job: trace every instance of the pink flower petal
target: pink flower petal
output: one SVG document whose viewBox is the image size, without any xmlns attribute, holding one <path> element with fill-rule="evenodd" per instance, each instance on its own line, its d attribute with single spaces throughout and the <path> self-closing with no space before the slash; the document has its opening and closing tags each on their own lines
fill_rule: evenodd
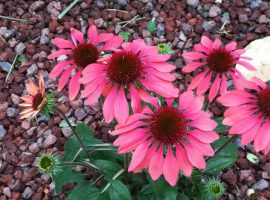
<svg viewBox="0 0 270 200">
<path fill-rule="evenodd" d="M 187 107 L 185 111 L 183 111 L 183 114 L 188 118 L 189 115 L 192 115 L 197 113 L 201 111 L 204 101 L 204 96 L 195 96 L 192 101 L 191 101 L 189 106 Z"/>
<path fill-rule="evenodd" d="M 121 134 L 113 143 L 114 146 L 128 145 L 126 144 L 133 145 L 131 144 L 138 142 L 136 141 L 141 141 L 143 139 L 147 139 L 147 129 L 143 129 L 140 128 L 133 130 L 132 131 Z"/>
<path fill-rule="evenodd" d="M 198 130 L 190 130 L 188 133 L 194 137 L 202 142 L 207 143 L 211 143 L 215 141 L 219 138 L 219 135 L 216 133 L 212 131 L 203 131 L 196 129 Z"/>
<path fill-rule="evenodd" d="M 114 35 L 111 33 L 100 33 L 98 36 L 97 40 L 97 44 L 105 42 L 111 39 Z"/>
<path fill-rule="evenodd" d="M 113 50 L 114 49 L 120 47 L 123 42 L 123 40 L 122 36 L 113 36 L 110 40 L 109 39 L 101 49 L 101 51 L 109 50 Z"/>
<path fill-rule="evenodd" d="M 245 53 L 247 51 L 244 49 L 239 49 L 237 50 L 236 50 L 230 53 L 234 56 L 237 57 L 238 57 Z"/>
<path fill-rule="evenodd" d="M 98 33 L 96 28 L 97 27 L 93 25 L 88 28 L 88 33 L 87 31 L 89 42 L 95 45 L 96 44 L 97 44 Z"/>
<path fill-rule="evenodd" d="M 91 105 L 97 102 L 97 101 L 105 87 L 107 83 L 106 82 L 102 82 L 104 83 L 99 84 L 95 91 L 95 92 L 88 96 L 87 95 L 87 100 L 85 101 L 85 105 Z"/>
<path fill-rule="evenodd" d="M 207 70 L 199 74 L 194 78 L 193 79 L 188 87 L 188 90 L 192 90 L 196 88 L 201 82 L 209 71 L 210 70 Z"/>
<path fill-rule="evenodd" d="M 225 74 L 223 72 L 222 74 L 221 82 L 220 89 L 220 94 L 222 95 L 226 93 L 227 91 L 227 79 Z"/>
<path fill-rule="evenodd" d="M 167 182 L 172 186 L 175 186 L 178 178 L 179 168 L 177 164 L 177 160 L 176 160 L 175 156 L 174 156 L 170 146 L 168 146 L 168 149 L 166 157 L 164 161 L 163 172 L 164 177 Z"/>
<path fill-rule="evenodd" d="M 125 126 L 118 128 L 110 133 L 111 135 L 115 136 L 121 134 L 125 132 L 130 131 L 137 128 L 141 127 L 145 125 L 149 125 L 147 124 L 149 123 L 141 121 L 138 121 L 134 122 L 126 126 Z"/>
<path fill-rule="evenodd" d="M 185 143 L 183 143 L 183 145 L 186 151 L 188 159 L 189 159 L 190 163 L 194 166 L 199 169 L 205 169 L 206 165 L 204 158 L 200 151 L 199 151 L 193 147 L 189 144 Z"/>
<path fill-rule="evenodd" d="M 220 86 L 221 81 L 219 77 L 219 74 L 217 74 L 217 75 L 214 82 L 213 83 L 210 89 L 209 94 L 209 100 L 211 103 L 216 96 L 217 96 Z"/>
<path fill-rule="evenodd" d="M 132 45 L 130 50 L 135 54 L 136 54 L 144 49 L 145 49 L 146 45 L 143 39 L 138 39 L 134 40 L 131 44 Z"/>
<path fill-rule="evenodd" d="M 262 126 L 258 132 L 257 133 L 254 140 L 254 146 L 256 151 L 258 152 L 266 148 L 270 141 L 270 123 L 268 119 Z"/>
<path fill-rule="evenodd" d="M 149 103 L 157 108 L 158 108 L 158 100 L 157 98 L 150 95 L 150 94 L 143 90 L 140 90 L 139 93 L 140 98 L 144 101 L 148 103 Z"/>
<path fill-rule="evenodd" d="M 134 170 L 143 160 L 146 155 L 149 145 L 150 144 L 149 141 L 146 141 L 144 142 L 138 146 L 133 154 L 128 170 L 129 172 Z"/>
<path fill-rule="evenodd" d="M 65 61 L 59 62 L 57 65 L 56 64 L 50 73 L 49 76 L 51 78 L 57 78 L 61 73 L 64 69 L 65 67 L 73 63 L 73 61 L 71 60 L 67 60 Z"/>
<path fill-rule="evenodd" d="M 113 86 L 113 87 L 106 98 L 104 103 L 103 106 L 103 112 L 104 118 L 106 122 L 106 123 L 110 123 L 114 118 L 114 107 L 116 99 L 117 91 L 117 86 Z"/>
<path fill-rule="evenodd" d="M 200 52 L 207 54 L 209 54 L 210 51 L 209 48 L 206 47 L 200 44 L 195 44 L 194 47 L 195 51 Z"/>
<path fill-rule="evenodd" d="M 76 71 L 76 73 L 71 79 L 69 85 L 69 100 L 71 101 L 75 99 L 79 92 L 80 88 L 80 84 L 79 80 L 81 75 L 81 71 L 83 70 L 79 69 L 77 73 Z"/>
<path fill-rule="evenodd" d="M 141 102 L 138 89 L 133 86 L 135 85 L 131 84 L 130 85 L 130 93 L 131 105 L 133 113 L 137 113 L 141 112 L 142 108 Z"/>
<path fill-rule="evenodd" d="M 257 69 L 249 63 L 243 60 L 240 60 L 236 61 L 236 63 L 241 65 L 247 69 L 251 71 L 256 71 Z"/>
<path fill-rule="evenodd" d="M 211 40 L 206 36 L 202 36 L 201 40 L 201 44 L 209 49 L 212 49 L 213 45 L 213 41 Z"/>
<path fill-rule="evenodd" d="M 82 44 L 83 42 L 84 44 L 84 38 L 83 33 L 74 28 L 72 28 L 70 29 L 72 41 L 77 45 L 77 44 L 76 40 L 77 41 Z"/>
<path fill-rule="evenodd" d="M 228 44 L 225 46 L 226 51 L 227 50 L 230 51 L 234 51 L 236 49 L 237 43 L 236 42 L 232 42 Z"/>
<path fill-rule="evenodd" d="M 215 121 L 208 118 L 203 118 L 201 119 L 195 120 L 187 123 L 188 126 L 194 127 L 204 131 L 212 131 L 217 127 L 217 123 Z"/>
<path fill-rule="evenodd" d="M 181 55 L 186 59 L 191 60 L 196 60 L 204 58 L 206 58 L 206 55 L 203 54 L 198 52 L 186 52 Z"/>
<path fill-rule="evenodd" d="M 136 141 L 132 141 L 132 143 L 126 143 L 121 145 L 118 149 L 118 153 L 123 154 L 121 153 L 126 153 L 131 152 L 138 148 L 138 146 L 145 142 L 145 138 L 143 136 L 142 138 L 138 138 L 140 139 Z M 140 162 L 139 165 L 134 168 L 134 170 L 141 164 Z M 146 138 L 147 137 L 150 135 L 146 134 Z"/>
<path fill-rule="evenodd" d="M 205 143 L 204 143 L 198 140 L 192 136 L 191 135 L 187 135 L 189 136 L 186 136 L 187 141 L 195 148 L 203 154 L 203 155 L 208 156 L 213 156 L 215 153 L 211 146 L 209 145 L 211 144 Z"/>
<path fill-rule="evenodd" d="M 257 119 L 257 123 L 248 131 L 242 134 L 241 139 L 241 145 L 243 146 L 248 144 L 252 142 L 259 131 L 261 126 L 261 119 Z"/>
<path fill-rule="evenodd" d="M 243 104 L 250 102 L 251 100 L 248 98 L 236 95 L 225 95 L 227 94 L 223 95 L 217 99 L 217 101 L 225 106 L 229 107 L 242 105 Z"/>
<path fill-rule="evenodd" d="M 150 62 L 146 64 L 148 65 L 146 66 L 151 67 L 161 72 L 170 72 L 176 69 L 176 66 L 173 65 L 166 62 Z"/>
<path fill-rule="evenodd" d="M 185 66 L 182 68 L 182 71 L 185 73 L 189 73 L 195 70 L 201 66 L 205 64 L 206 63 L 200 62 L 191 62 L 189 63 Z"/>
<path fill-rule="evenodd" d="M 114 107 L 114 113 L 115 117 L 117 120 L 119 124 L 124 124 L 128 117 L 129 113 L 129 108 L 127 100 L 125 96 L 124 87 L 121 87 L 116 97 Z M 113 106 L 112 104 L 111 106 Z"/>
<path fill-rule="evenodd" d="M 247 116 L 242 120 L 237 120 L 237 125 L 233 126 L 229 131 L 229 134 L 233 134 L 235 133 L 240 134 L 246 132 L 256 123 L 257 123 L 257 117 L 255 116 Z"/>
<path fill-rule="evenodd" d="M 264 82 L 260 79 L 256 77 L 253 77 L 252 79 L 252 83 L 253 81 L 255 83 L 263 89 L 265 89 L 267 86 L 265 82 Z"/>
<path fill-rule="evenodd" d="M 201 82 L 198 86 L 197 89 L 197 94 L 200 95 L 205 93 L 209 88 L 212 75 L 211 71 Z"/>
<path fill-rule="evenodd" d="M 215 39 L 213 45 L 213 47 L 211 48 L 215 49 L 219 49 L 221 45 L 221 41 L 219 39 Z"/>
<path fill-rule="evenodd" d="M 66 48 L 70 48 L 71 49 L 75 47 L 73 43 L 70 41 L 60 38 L 56 38 L 53 40 L 53 44 L 55 44 L 58 48 L 62 48 L 62 49 Z"/>
<path fill-rule="evenodd" d="M 74 68 L 73 66 L 69 66 L 62 74 L 59 80 L 59 82 L 57 91 L 60 92 L 66 84 L 70 75 L 71 75 L 71 73 Z"/>
<path fill-rule="evenodd" d="M 194 98 L 193 92 L 191 91 L 187 91 L 185 92 L 181 94 L 180 93 L 179 102 L 179 110 L 181 111 L 187 108 L 190 104 Z"/>
<path fill-rule="evenodd" d="M 176 145 L 176 156 L 178 164 L 179 167 L 182 172 L 183 172 L 185 176 L 190 177 L 192 173 L 193 167 L 188 158 L 187 155 L 186 151 L 180 146 L 178 145 Z"/>
<path fill-rule="evenodd" d="M 49 55 L 48 54 L 48 59 L 53 59 L 63 55 L 68 55 L 73 54 L 72 51 L 64 49 L 59 49 L 61 50 L 58 50 L 54 52 Z"/>
<path fill-rule="evenodd" d="M 150 162 L 149 169 L 149 173 L 153 180 L 156 180 L 162 175 L 163 171 L 164 160 L 163 153 L 163 146 L 160 146 L 158 151 L 157 151 L 154 153 Z"/>
<path fill-rule="evenodd" d="M 127 120 L 125 124 L 123 125 L 117 124 L 115 128 L 116 129 L 122 128 L 133 124 L 138 121 L 145 119 L 147 119 L 147 116 L 142 113 L 136 113 L 131 115 L 130 115 Z"/>
<path fill-rule="evenodd" d="M 164 72 L 161 72 L 153 68 L 147 68 L 143 70 L 146 73 L 148 73 L 152 75 L 157 76 L 157 77 L 166 81 L 174 81 L 176 78 L 173 74 Z"/>
</svg>

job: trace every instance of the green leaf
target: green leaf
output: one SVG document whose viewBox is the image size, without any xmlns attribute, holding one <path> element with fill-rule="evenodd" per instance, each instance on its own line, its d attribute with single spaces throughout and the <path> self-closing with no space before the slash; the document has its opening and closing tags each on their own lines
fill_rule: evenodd
<svg viewBox="0 0 270 200">
<path fill-rule="evenodd" d="M 256 164 L 260 161 L 259 160 L 257 156 L 251 153 L 248 153 L 246 156 L 246 157 L 251 163 Z"/>
<path fill-rule="evenodd" d="M 55 189 L 57 193 L 59 193 L 61 192 L 61 188 L 68 183 L 72 183 L 79 182 L 84 180 L 84 178 L 83 174 L 75 172 L 72 168 L 68 167 L 62 167 L 62 171 L 58 172 L 55 176 L 54 174 L 55 185 Z"/>
<path fill-rule="evenodd" d="M 177 194 L 177 189 L 175 187 L 171 187 L 163 178 L 160 178 L 160 179 L 151 183 L 152 185 L 153 191 L 157 199 L 162 200 L 176 200 Z"/>
<path fill-rule="evenodd" d="M 121 181 L 117 180 L 112 180 L 110 181 L 111 185 L 109 189 L 110 200 L 132 200 L 130 193 L 128 189 Z"/>
<path fill-rule="evenodd" d="M 157 26 L 154 18 L 148 22 L 147 25 L 147 30 L 151 33 L 155 31 Z"/>
<path fill-rule="evenodd" d="M 18 58 L 18 61 L 22 63 L 23 63 L 27 61 L 27 59 L 24 55 L 20 55 Z"/>
<path fill-rule="evenodd" d="M 231 167 L 235 162 L 237 158 L 237 148 L 236 144 L 232 143 L 230 143 L 230 144 L 223 149 L 223 150 L 213 157 L 208 160 L 210 161 L 207 161 L 207 166 L 205 170 L 204 171 L 205 173 L 212 174 L 219 172 L 226 168 Z M 214 149 L 216 150 L 220 147 L 227 141 L 226 137 L 222 136 L 220 136 L 220 139 L 214 142 L 213 145 Z"/>
<path fill-rule="evenodd" d="M 222 122 L 224 118 L 222 117 L 218 117 L 213 119 L 218 123 L 218 125 L 215 130 L 215 132 L 219 133 L 223 133 L 227 131 L 229 127 L 222 124 Z"/>
<path fill-rule="evenodd" d="M 120 165 L 115 162 L 110 161 L 106 160 L 97 160 L 93 163 L 98 167 L 100 168 L 106 173 L 106 177 L 110 179 L 122 168 Z"/>
<path fill-rule="evenodd" d="M 144 186 L 140 191 L 138 195 L 138 200 L 156 200 L 153 190 L 152 185 L 150 184 L 148 184 Z"/>
<path fill-rule="evenodd" d="M 100 190 L 94 187 L 87 181 L 81 181 L 80 183 L 76 185 L 73 189 L 68 195 L 68 200 L 97 200 L 100 194 Z"/>
<path fill-rule="evenodd" d="M 189 200 L 189 199 L 186 195 L 182 194 L 178 194 L 177 196 L 177 200 Z"/>
<path fill-rule="evenodd" d="M 129 41 L 129 36 L 132 34 L 129 32 L 124 32 L 122 31 L 118 34 L 122 36 L 124 41 L 127 42 Z"/>
</svg>

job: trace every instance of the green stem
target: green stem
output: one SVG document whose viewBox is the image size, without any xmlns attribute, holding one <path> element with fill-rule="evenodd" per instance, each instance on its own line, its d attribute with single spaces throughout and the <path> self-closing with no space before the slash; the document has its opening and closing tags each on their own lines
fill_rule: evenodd
<svg viewBox="0 0 270 200">
<path fill-rule="evenodd" d="M 112 179 L 113 180 L 115 180 L 117 178 L 126 171 L 124 168 L 122 169 L 115 174 Z M 108 183 L 102 191 L 101 193 L 105 192 L 107 190 L 111 184 L 112 183 Z"/>
<path fill-rule="evenodd" d="M 71 9 L 81 0 L 74 0 L 66 9 L 65 8 L 63 12 L 62 10 L 62 12 L 58 17 L 58 19 L 62 19 L 69 11 Z"/>
<path fill-rule="evenodd" d="M 29 21 L 25 19 L 19 19 L 11 17 L 0 15 L 0 18 L 8 20 L 16 21 L 27 22 Z"/>
<path fill-rule="evenodd" d="M 77 134 L 75 129 L 74 128 L 70 123 L 64 112 L 60 109 L 56 107 L 54 108 L 57 110 L 67 123 L 68 125 L 71 129 L 73 131 L 74 135 L 78 141 L 80 143 L 81 147 L 84 151 L 88 157 L 89 159 L 90 157 L 88 153 L 87 148 L 86 148 L 78 134 Z"/>
<path fill-rule="evenodd" d="M 124 169 L 126 169 L 127 171 L 128 167 L 128 154 L 126 154 L 128 153 L 124 154 Z"/>
<path fill-rule="evenodd" d="M 234 142 L 235 142 L 235 141 L 238 137 L 238 135 L 233 135 L 235 136 L 230 137 L 222 146 L 215 151 L 215 156 L 217 155 L 225 148 L 230 144 Z M 211 159 L 215 157 L 208 157 L 206 160 L 207 161 L 211 160 Z"/>
</svg>

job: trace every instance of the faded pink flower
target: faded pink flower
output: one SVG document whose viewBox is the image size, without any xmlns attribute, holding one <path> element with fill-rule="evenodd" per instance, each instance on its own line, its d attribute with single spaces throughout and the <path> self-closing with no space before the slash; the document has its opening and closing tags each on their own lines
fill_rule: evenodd
<svg viewBox="0 0 270 200">
<path fill-rule="evenodd" d="M 270 89 L 264 82 L 257 78 L 253 78 L 249 83 L 247 87 L 249 91 L 237 90 L 228 91 L 228 92 L 217 99 L 220 103 L 229 108 L 225 111 L 224 116 L 223 124 L 225 125 L 232 126 L 229 130 L 229 134 L 236 134 L 241 135 L 241 145 L 246 145 L 254 141 L 255 150 L 258 152 L 262 150 L 264 154 L 268 154 L 270 150 Z"/>
<path fill-rule="evenodd" d="M 223 47 L 219 39 L 215 39 L 215 41 L 210 40 L 207 36 L 202 36 L 201 43 L 194 46 L 194 52 L 189 52 L 183 53 L 183 58 L 190 60 L 194 60 L 183 67 L 182 72 L 188 73 L 200 68 L 204 70 L 196 76 L 192 81 L 188 88 L 190 90 L 197 88 L 197 94 L 199 95 L 204 94 L 210 87 L 209 94 L 209 99 L 210 103 L 218 94 L 218 93 L 223 94 L 227 91 L 227 80 L 230 76 L 233 80 L 234 84 L 237 89 L 243 89 L 242 83 L 245 78 L 241 74 L 235 67 L 237 63 L 241 65 L 249 70 L 256 70 L 253 66 L 244 60 L 250 60 L 249 58 L 241 56 L 245 51 L 244 49 L 240 49 L 236 50 L 236 42 L 232 42 Z"/>
<path fill-rule="evenodd" d="M 177 97 L 179 90 L 171 83 L 176 79 L 170 72 L 174 70 L 176 67 L 166 62 L 170 56 L 158 54 L 158 49 L 154 46 L 147 46 L 143 40 L 139 39 L 132 42 L 122 43 L 122 49 L 104 59 L 105 64 L 94 64 L 85 68 L 82 73 L 83 77 L 80 79 L 81 83 L 85 85 L 85 89 L 82 92 L 81 98 L 87 98 L 86 105 L 90 105 L 96 102 L 105 89 L 107 94 L 103 106 L 103 114 L 106 122 L 109 123 L 115 118 L 117 119 L 118 123 L 123 124 L 129 116 L 129 106 L 127 100 L 128 93 L 131 101 L 131 107 L 134 113 L 141 111 L 141 101 L 150 94 L 146 93 L 146 89 L 156 93 L 166 98 L 170 98 Z"/>
<path fill-rule="evenodd" d="M 90 26 L 88 30 L 88 42 L 84 38 L 83 33 L 73 28 L 70 29 L 71 33 L 71 40 L 67 40 L 60 38 L 53 39 L 53 43 L 60 49 L 54 52 L 48 56 L 48 59 L 52 59 L 56 58 L 60 56 L 67 55 L 68 59 L 60 62 L 55 66 L 49 75 L 50 78 L 54 78 L 59 77 L 58 91 L 62 90 L 66 84 L 71 75 L 71 78 L 68 89 L 69 93 L 69 99 L 74 100 L 78 94 L 80 89 L 80 85 L 79 78 L 80 80 L 82 70 L 87 67 L 90 68 L 96 64 L 101 63 L 102 59 L 101 54 L 102 51 L 111 50 L 119 47 L 122 43 L 122 36 L 115 36 L 111 33 L 100 33 L 99 35 L 95 26 Z M 75 71 L 75 74 L 73 75 L 72 71 Z"/>
<path fill-rule="evenodd" d="M 146 101 L 154 106 L 153 110 L 147 107 L 141 113 L 137 113 L 129 116 L 127 120 L 124 124 L 118 124 L 110 134 L 118 137 L 113 144 L 119 147 L 118 152 L 123 153 L 134 152 L 128 170 L 136 173 L 140 171 L 144 168 L 148 168 L 151 178 L 156 181 L 162 174 L 170 185 L 174 186 L 177 182 L 179 170 L 186 176 L 190 177 L 194 167 L 201 169 L 205 169 L 206 163 L 203 156 L 213 156 L 214 152 L 210 145 L 214 141 L 220 137 L 213 131 L 218 124 L 210 118 L 210 114 L 202 110 L 204 96 L 193 96 L 192 91 L 188 91 L 179 96 L 179 105 L 178 109 L 171 106 L 160 107 L 156 98 L 152 97 L 145 98 Z"/>
</svg>

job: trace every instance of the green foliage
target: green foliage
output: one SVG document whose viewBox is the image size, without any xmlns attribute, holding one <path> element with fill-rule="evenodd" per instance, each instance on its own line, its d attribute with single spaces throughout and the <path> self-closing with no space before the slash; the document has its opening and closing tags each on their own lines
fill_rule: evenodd
<svg viewBox="0 0 270 200">
<path fill-rule="evenodd" d="M 27 61 L 27 59 L 24 55 L 20 55 L 18 58 L 18 61 L 21 63 L 23 63 Z"/>
<path fill-rule="evenodd" d="M 225 12 L 222 14 L 223 18 L 224 18 L 228 20 L 230 19 L 230 14 L 227 12 Z"/>
<path fill-rule="evenodd" d="M 220 152 L 212 158 L 210 158 L 207 162 L 207 166 L 204 172 L 208 174 L 213 174 L 219 172 L 228 167 L 231 167 L 235 162 L 237 158 L 237 148 L 236 144 L 232 143 L 231 143 L 227 146 Z M 216 150 L 220 147 L 227 141 L 226 137 L 222 136 L 220 136 L 220 139 L 214 142 L 213 145 L 214 149 Z"/>
<path fill-rule="evenodd" d="M 114 200 L 118 199 L 125 200 L 130 200 L 132 199 L 130 193 L 128 189 L 121 181 L 117 180 L 112 180 L 110 181 L 111 185 L 109 189 L 109 192 L 110 200 Z"/>
<path fill-rule="evenodd" d="M 174 52 L 174 50 L 172 50 L 171 45 L 168 43 L 161 43 L 157 45 L 159 54 L 173 54 Z"/>
<path fill-rule="evenodd" d="M 53 111 L 53 110 L 55 106 L 55 95 L 52 93 L 50 93 L 46 95 L 46 103 L 43 107 L 41 112 L 43 115 L 50 116 L 51 113 L 52 115 Z"/>
<path fill-rule="evenodd" d="M 62 170 L 61 169 L 59 165 L 60 164 L 59 157 L 57 155 L 50 153 L 44 153 L 46 154 L 41 154 L 41 155 L 37 160 L 37 166 L 39 170 L 43 173 L 47 173 L 52 176 L 58 172 Z"/>
<path fill-rule="evenodd" d="M 127 42 L 129 41 L 129 36 L 132 34 L 129 32 L 124 32 L 122 31 L 118 34 L 122 36 L 124 41 Z"/>
<path fill-rule="evenodd" d="M 223 133 L 227 131 L 229 127 L 225 125 L 222 124 L 222 122 L 224 118 L 225 117 L 218 117 L 213 119 L 218 123 L 218 125 L 215 130 L 215 132 L 219 133 Z"/>
<path fill-rule="evenodd" d="M 148 22 L 147 25 L 147 31 L 149 31 L 151 33 L 155 31 L 157 26 L 154 18 Z"/>
<path fill-rule="evenodd" d="M 204 15 L 204 13 L 208 12 L 202 7 L 198 9 L 198 12 L 202 15 Z"/>
<path fill-rule="evenodd" d="M 106 160 L 96 160 L 94 163 L 96 166 L 103 169 L 105 174 L 105 177 L 109 179 L 113 179 L 111 178 L 122 168 L 118 163 Z"/>
</svg>

